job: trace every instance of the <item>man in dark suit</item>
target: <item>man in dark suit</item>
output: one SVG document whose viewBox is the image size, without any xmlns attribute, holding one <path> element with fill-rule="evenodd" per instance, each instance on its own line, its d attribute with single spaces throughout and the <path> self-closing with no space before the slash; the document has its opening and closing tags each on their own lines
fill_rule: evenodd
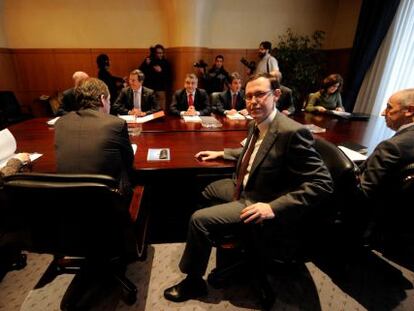
<svg viewBox="0 0 414 311">
<path fill-rule="evenodd" d="M 295 111 L 295 106 L 294 104 L 292 90 L 289 88 L 281 84 L 280 87 L 281 91 L 281 95 L 276 105 L 277 109 L 286 115 L 290 115 L 294 113 Z M 282 74 L 279 70 L 275 70 L 270 73 L 273 76 L 281 83 L 282 79 Z"/>
<path fill-rule="evenodd" d="M 78 71 L 73 74 L 72 78 L 74 82 L 74 87 L 66 90 L 63 93 L 62 100 L 61 98 L 61 103 L 56 114 L 57 116 L 61 116 L 71 111 L 75 111 L 79 109 L 79 107 L 77 107 L 75 96 L 75 88 L 84 80 L 89 77 L 87 73 L 80 71 Z"/>
<path fill-rule="evenodd" d="M 204 198 L 222 203 L 195 212 L 190 220 L 186 246 L 179 267 L 187 276 L 183 281 L 165 290 L 164 295 L 166 299 L 177 302 L 183 301 L 206 294 L 206 284 L 202 278 L 206 269 L 212 246 L 211 233 L 218 233 L 239 226 L 243 223 L 266 223 L 266 227 L 281 233 L 296 229 L 301 215 L 308 215 L 312 207 L 333 191 L 330 173 L 313 146 L 314 142 L 312 135 L 306 128 L 277 111 L 275 103 L 280 95 L 279 82 L 268 73 L 252 75 L 247 82 L 245 95 L 247 108 L 254 121 L 250 124 L 247 139 L 243 148 L 220 151 L 202 151 L 195 155 L 202 160 L 212 160 L 220 157 L 231 160 L 237 160 L 236 173 L 237 178 L 219 180 L 207 186 L 203 193 Z M 285 235 L 272 234 L 272 241 L 287 243 Z"/>
<path fill-rule="evenodd" d="M 369 201 L 362 205 L 370 207 L 368 211 L 376 226 L 375 232 L 387 235 L 387 239 L 392 239 L 392 247 L 395 248 L 400 246 L 405 247 L 409 244 L 413 245 L 414 230 L 412 230 L 412 221 L 414 214 L 407 204 L 400 199 L 401 193 L 401 170 L 408 165 L 414 163 L 414 88 L 399 91 L 392 95 L 388 101 L 385 109 L 382 113 L 388 127 L 396 132 L 394 136 L 380 143 L 369 157 L 360 165 L 360 188 L 364 196 Z M 404 241 L 405 238 L 412 240 Z M 393 236 L 398 238 L 394 240 Z"/>
<path fill-rule="evenodd" d="M 246 116 L 248 113 L 246 109 L 246 104 L 244 98 L 244 92 L 245 91 L 241 90 L 242 83 L 240 75 L 236 71 L 229 76 L 229 83 L 230 87 L 229 90 L 219 93 L 215 109 L 217 113 L 224 115 L 232 115 L 238 113 L 238 112 Z"/>
<path fill-rule="evenodd" d="M 155 97 L 155 94 L 153 90 L 145 87 L 142 85 L 144 80 L 144 74 L 140 70 L 136 69 L 130 73 L 129 78 L 129 87 L 124 88 L 121 92 L 113 105 L 111 109 L 111 113 L 117 115 L 127 115 L 125 114 L 134 115 L 140 117 L 156 112 L 160 110 L 160 106 L 158 102 Z"/>
<path fill-rule="evenodd" d="M 134 155 L 129 139 L 127 125 L 123 119 L 109 115 L 110 105 L 110 97 L 108 88 L 101 80 L 94 78 L 87 78 L 76 90 L 76 98 L 80 108 L 78 111 L 73 111 L 60 118 L 55 125 L 55 145 L 57 168 L 57 173 L 81 173 L 104 174 L 111 176 L 118 180 L 120 191 L 128 197 L 131 193 L 130 179 L 132 175 Z"/>
<path fill-rule="evenodd" d="M 179 90 L 175 92 L 170 108 L 170 112 L 172 115 L 183 116 L 196 116 L 200 115 L 202 116 L 209 115 L 211 111 L 209 101 L 208 95 L 205 90 L 197 88 L 198 84 L 198 77 L 194 74 L 187 74 L 185 78 L 184 88 Z"/>
</svg>

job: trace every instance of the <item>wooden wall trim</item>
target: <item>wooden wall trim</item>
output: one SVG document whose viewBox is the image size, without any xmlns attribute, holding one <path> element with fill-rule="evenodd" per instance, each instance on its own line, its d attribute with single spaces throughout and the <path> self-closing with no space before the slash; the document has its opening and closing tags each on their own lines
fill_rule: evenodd
<svg viewBox="0 0 414 311">
<path fill-rule="evenodd" d="M 111 61 L 111 74 L 122 77 L 127 76 L 130 71 L 139 67 L 149 52 L 147 48 L 68 48 L 58 49 L 54 48 L 40 49 L 16 49 L 0 48 L 0 69 L 2 76 L 0 80 L 0 89 L 10 89 L 14 91 L 23 105 L 29 106 L 33 100 L 41 95 L 54 95 L 72 86 L 71 75 L 78 70 L 83 70 L 91 76 L 97 76 L 96 57 L 102 53 L 108 54 Z M 240 59 L 244 57 L 249 60 L 257 60 L 257 49 L 227 49 L 185 46 L 187 47 L 172 47 L 166 49 L 166 55 L 171 64 L 173 73 L 172 84 L 172 90 L 183 88 L 185 73 L 194 72 L 193 63 L 202 59 L 207 62 L 210 67 L 213 63 L 215 55 L 223 54 L 225 59 L 224 66 L 228 72 L 237 71 L 246 79 L 245 67 L 240 63 Z M 337 49 L 335 50 L 327 50 L 328 71 L 341 73 L 345 76 L 348 67 L 351 49 Z"/>
</svg>

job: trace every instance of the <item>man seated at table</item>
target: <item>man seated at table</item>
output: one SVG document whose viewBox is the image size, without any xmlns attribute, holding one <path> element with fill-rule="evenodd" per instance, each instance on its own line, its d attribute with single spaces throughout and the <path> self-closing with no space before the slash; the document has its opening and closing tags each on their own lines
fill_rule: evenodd
<svg viewBox="0 0 414 311">
<path fill-rule="evenodd" d="M 210 107 L 208 95 L 206 91 L 202 89 L 197 88 L 198 84 L 198 77 L 194 74 L 187 74 L 185 78 L 184 88 L 179 90 L 175 92 L 172 102 L 170 106 L 170 112 L 172 115 L 183 116 L 202 116 L 209 115 L 211 110 Z"/>
<path fill-rule="evenodd" d="M 272 240 L 268 243 L 274 246 L 285 245 L 293 238 L 289 233 L 294 232 L 301 216 L 310 213 L 312 207 L 333 191 L 332 179 L 326 166 L 314 148 L 313 136 L 305 127 L 277 111 L 275 104 L 280 96 L 279 82 L 268 74 L 255 74 L 247 81 L 245 98 L 247 109 L 254 120 L 249 127 L 247 139 L 243 148 L 229 149 L 222 151 L 201 151 L 194 156 L 204 161 L 220 158 L 237 161 L 236 178 L 219 180 L 207 186 L 202 195 L 208 200 L 223 203 L 196 211 L 190 219 L 186 246 L 179 265 L 181 271 L 188 275 L 183 281 L 165 290 L 164 295 L 166 299 L 177 302 L 183 301 L 205 295 L 207 291 L 203 276 L 205 272 L 213 243 L 211 236 L 212 231 L 217 234 L 247 223 L 264 223 L 272 233 Z"/>
<path fill-rule="evenodd" d="M 146 115 L 151 114 L 160 110 L 160 106 L 156 98 L 153 90 L 145 87 L 142 85 L 144 81 L 144 75 L 141 70 L 136 69 L 131 71 L 129 75 L 129 86 L 123 89 L 122 90 L 111 108 L 111 113 L 115 115 L 119 114 L 120 115 L 134 115 L 137 117 L 141 117 Z"/>
<path fill-rule="evenodd" d="M 294 113 L 295 112 L 295 108 L 293 99 L 292 90 L 284 85 L 280 84 L 281 94 L 280 98 L 276 104 L 276 106 L 278 110 L 286 115 L 290 115 Z M 270 73 L 273 76 L 281 83 L 282 79 L 282 74 L 279 70 L 275 70 Z"/>
<path fill-rule="evenodd" d="M 64 91 L 63 94 L 62 98 L 61 103 L 56 114 L 57 116 L 61 116 L 71 111 L 75 111 L 78 110 L 75 97 L 75 88 L 84 80 L 89 77 L 85 72 L 81 71 L 77 71 L 73 74 L 72 78 L 74 82 L 74 87 L 71 88 Z"/>
<path fill-rule="evenodd" d="M 368 212 L 376 226 L 373 231 L 375 235 L 384 235 L 381 239 L 385 243 L 386 250 L 392 249 L 398 251 L 411 247 L 411 256 L 414 255 L 413 243 L 414 239 L 414 232 L 412 225 L 413 214 L 411 206 L 401 198 L 402 194 L 401 183 L 402 178 L 401 173 L 402 169 L 414 162 L 414 88 L 397 91 L 389 98 L 386 108 L 382 113 L 388 127 L 396 132 L 394 136 L 380 143 L 373 152 L 360 166 L 360 188 L 364 196 L 369 201 L 362 205 L 369 208 Z"/>
<path fill-rule="evenodd" d="M 118 180 L 120 192 L 126 196 L 131 196 L 131 180 L 133 168 L 134 153 L 129 139 L 127 125 L 123 119 L 110 115 L 110 96 L 108 88 L 101 80 L 94 78 L 87 78 L 76 90 L 76 99 L 80 107 L 79 111 L 73 111 L 60 118 L 55 125 L 55 145 L 57 168 L 57 173 L 79 173 L 106 174 Z"/>
<path fill-rule="evenodd" d="M 229 76 L 229 83 L 230 87 L 229 90 L 219 93 L 217 101 L 216 111 L 220 114 L 225 115 L 233 115 L 239 112 L 239 113 L 243 115 L 247 115 L 248 113 L 246 109 L 246 104 L 244 98 L 244 91 L 240 88 L 242 87 L 242 83 L 240 75 L 236 71 Z"/>
</svg>

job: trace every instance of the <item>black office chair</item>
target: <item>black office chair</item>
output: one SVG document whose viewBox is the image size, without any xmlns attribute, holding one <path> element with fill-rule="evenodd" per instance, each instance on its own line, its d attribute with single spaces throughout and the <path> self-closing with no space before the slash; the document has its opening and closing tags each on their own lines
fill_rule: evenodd
<svg viewBox="0 0 414 311">
<path fill-rule="evenodd" d="M 117 281 L 124 289 L 126 303 L 133 304 L 136 300 L 137 288 L 124 275 L 127 263 L 137 259 L 136 241 L 132 230 L 130 216 L 128 212 L 128 202 L 119 193 L 116 189 L 117 183 L 113 178 L 103 175 L 37 174 L 33 173 L 13 175 L 5 178 L 4 187 L 7 199 L 14 212 L 11 216 L 18 225 L 17 231 L 22 233 L 24 248 L 31 252 L 54 254 L 54 259 L 46 272 L 39 281 L 35 288 L 42 287 L 54 279 L 58 274 L 78 272 L 65 294 L 61 302 L 61 310 L 77 309 L 76 304 L 85 293 L 88 283 L 97 278 L 101 279 L 107 276 Z M 66 256 L 78 257 L 71 260 Z"/>
<path fill-rule="evenodd" d="M 31 114 L 26 114 L 21 111 L 20 105 L 15 95 L 12 91 L 0 91 L 0 120 L 2 127 L 6 127 L 12 124 L 16 123 L 32 118 Z"/>
<path fill-rule="evenodd" d="M 208 277 L 209 283 L 214 287 L 219 288 L 227 285 L 238 276 L 246 275 L 252 266 L 257 268 L 259 264 L 262 268 L 261 271 L 265 273 L 273 270 L 272 266 L 283 264 L 287 267 L 293 268 L 299 263 L 310 260 L 321 249 L 328 248 L 329 251 L 336 251 L 333 246 L 340 245 L 342 239 L 344 209 L 347 209 L 357 188 L 356 169 L 354 163 L 335 145 L 323 139 L 316 138 L 315 147 L 331 173 L 334 183 L 334 193 L 321 204 L 314 209 L 297 227 L 301 229 L 296 236 L 299 240 L 292 239 L 292 245 L 287 244 L 287 249 L 271 251 L 264 249 L 260 249 L 264 237 L 264 226 L 246 226 L 244 232 L 234 235 L 230 234 L 224 237 L 214 237 L 217 248 L 217 267 Z M 256 284 L 255 288 L 259 290 L 261 303 L 264 309 L 269 309 L 272 305 L 275 298 L 265 275 L 257 275 L 257 270 L 254 276 Z M 262 254 L 263 258 L 257 259 L 258 253 Z M 240 242 L 240 236 L 245 238 Z M 254 257 L 255 265 L 251 262 Z M 324 238 L 323 244 L 319 244 Z M 272 254 L 270 258 L 267 254 Z"/>
<path fill-rule="evenodd" d="M 220 92 L 214 92 L 210 94 L 210 100 L 212 111 L 213 113 L 217 113 L 217 104 L 219 100 L 219 96 Z"/>
</svg>

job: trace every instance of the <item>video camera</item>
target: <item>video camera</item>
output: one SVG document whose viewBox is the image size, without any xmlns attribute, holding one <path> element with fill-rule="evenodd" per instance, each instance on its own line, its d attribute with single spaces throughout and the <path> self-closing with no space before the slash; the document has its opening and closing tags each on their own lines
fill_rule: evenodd
<svg viewBox="0 0 414 311">
<path fill-rule="evenodd" d="M 208 64 L 201 59 L 202 60 L 198 60 L 200 61 L 194 63 L 193 66 L 194 67 L 198 68 L 202 68 L 206 69 L 204 68 L 208 67 Z"/>
<path fill-rule="evenodd" d="M 250 61 L 250 63 L 247 59 L 246 60 L 243 56 L 240 61 L 240 62 L 248 68 L 249 68 L 251 72 L 254 72 L 256 68 L 256 64 L 255 61 Z"/>
</svg>

